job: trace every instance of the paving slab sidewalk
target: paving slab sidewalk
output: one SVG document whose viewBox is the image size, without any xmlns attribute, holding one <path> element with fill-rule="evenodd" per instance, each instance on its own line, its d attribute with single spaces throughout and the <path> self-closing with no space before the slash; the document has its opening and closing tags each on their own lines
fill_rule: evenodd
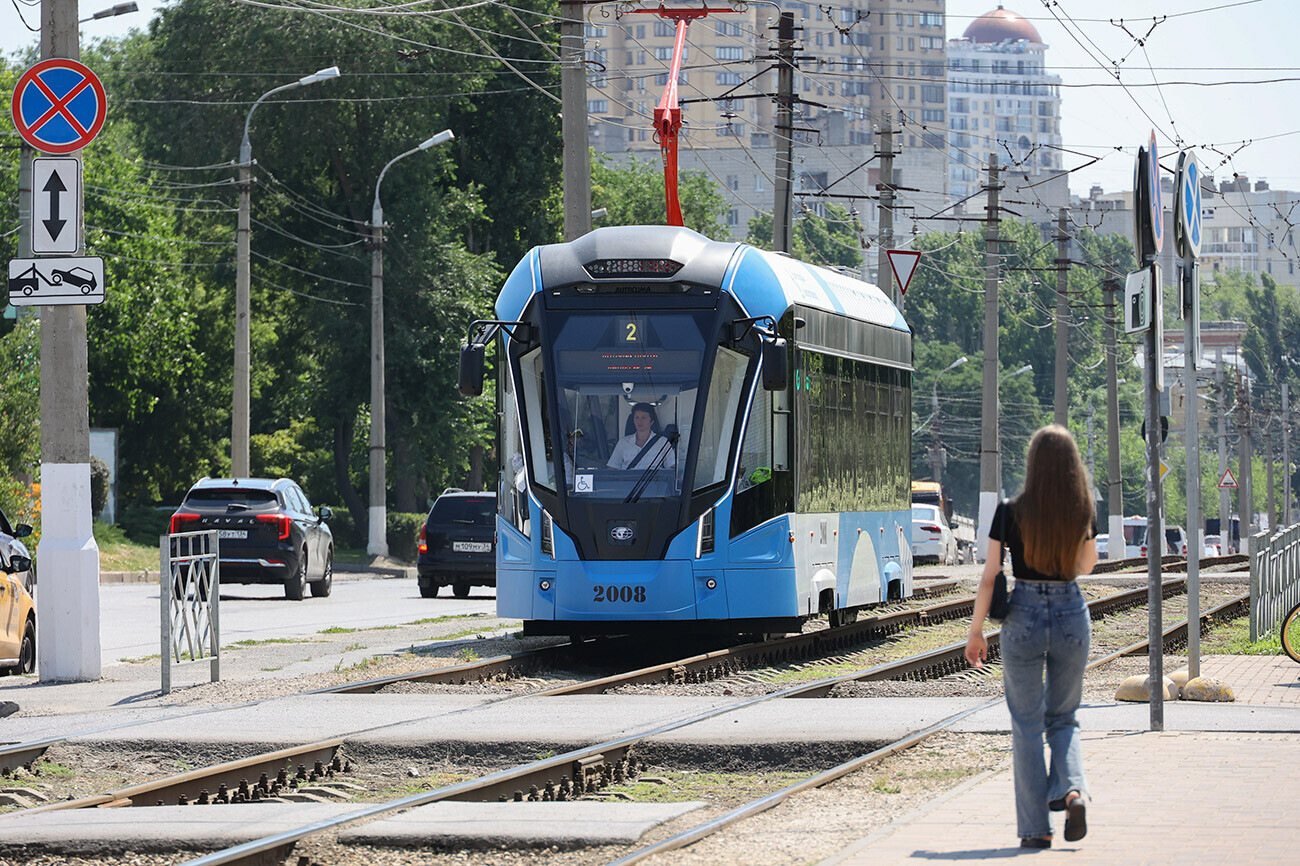
<svg viewBox="0 0 1300 866">
<path fill-rule="evenodd" d="M 1203 732 L 1090 733 L 1082 734 L 1084 762 L 1093 799 L 1088 810 L 1088 836 L 1079 842 L 1066 844 L 1060 836 L 1063 819 L 1057 814 L 1055 847 L 1040 852 L 1020 848 L 1016 834 L 1012 774 L 1009 768 L 979 780 L 845 849 L 822 863 L 860 866 L 910 862 L 989 860 L 1031 856 L 1036 864 L 1068 863 L 1072 866 L 1124 864 L 1236 864 L 1294 863 L 1300 850 L 1300 826 L 1288 791 L 1300 790 L 1300 734 L 1242 734 Z"/>
</svg>

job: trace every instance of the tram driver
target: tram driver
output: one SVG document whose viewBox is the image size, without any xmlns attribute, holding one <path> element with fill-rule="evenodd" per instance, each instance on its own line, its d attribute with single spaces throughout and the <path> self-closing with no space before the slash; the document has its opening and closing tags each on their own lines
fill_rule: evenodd
<svg viewBox="0 0 1300 866">
<path fill-rule="evenodd" d="M 633 432 L 620 438 L 614 448 L 607 463 L 609 469 L 644 469 L 654 466 L 671 469 L 675 467 L 675 434 L 660 433 L 660 425 L 653 406 L 644 402 L 633 405 L 632 414 Z"/>
</svg>

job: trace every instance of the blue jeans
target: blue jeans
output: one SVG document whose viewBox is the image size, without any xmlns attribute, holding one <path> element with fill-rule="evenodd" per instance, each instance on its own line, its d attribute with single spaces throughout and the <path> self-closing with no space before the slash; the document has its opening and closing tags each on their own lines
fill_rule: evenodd
<svg viewBox="0 0 1300 866">
<path fill-rule="evenodd" d="M 1075 712 L 1081 699 L 1084 668 L 1088 658 L 1091 630 L 1090 613 L 1075 581 L 1016 581 L 1000 636 L 1005 694 L 1011 721 L 1018 836 L 1022 838 L 1051 836 L 1052 832 L 1048 801 L 1061 798 L 1071 791 L 1086 791 Z M 1043 750 L 1044 735 L 1050 751 L 1050 773 L 1045 765 Z"/>
</svg>

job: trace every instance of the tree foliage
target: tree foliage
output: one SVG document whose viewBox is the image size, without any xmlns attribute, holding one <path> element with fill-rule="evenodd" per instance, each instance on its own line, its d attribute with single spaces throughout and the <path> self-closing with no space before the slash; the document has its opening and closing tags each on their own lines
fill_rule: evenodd
<svg viewBox="0 0 1300 866">
<path fill-rule="evenodd" d="M 667 219 L 663 170 L 647 162 L 629 160 L 616 164 L 603 154 L 593 153 L 592 166 L 592 209 L 605 208 L 608 213 L 597 225 L 617 226 L 628 225 L 663 225 Z M 702 172 L 683 171 L 679 177 L 679 201 L 685 226 L 711 238 L 722 238 L 725 234 L 724 219 L 728 209 L 726 201 L 717 186 Z"/>
</svg>

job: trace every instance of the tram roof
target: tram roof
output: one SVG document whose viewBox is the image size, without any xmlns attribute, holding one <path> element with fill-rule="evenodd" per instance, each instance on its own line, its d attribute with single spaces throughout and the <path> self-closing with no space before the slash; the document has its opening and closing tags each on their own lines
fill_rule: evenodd
<svg viewBox="0 0 1300 866">
<path fill-rule="evenodd" d="M 667 226 L 624 226 L 597 229 L 572 242 L 536 247 L 517 266 L 504 285 L 496 303 L 497 316 L 510 321 L 520 316 L 531 295 L 546 288 L 616 279 L 642 282 L 689 282 L 720 287 L 731 293 L 751 316 L 768 315 L 779 318 L 794 305 L 813 308 L 907 333 L 911 332 L 901 313 L 877 286 L 837 272 L 740 243 L 714 241 L 687 228 Z M 670 275 L 593 276 L 588 267 L 597 262 L 669 262 L 681 266 Z"/>
</svg>

